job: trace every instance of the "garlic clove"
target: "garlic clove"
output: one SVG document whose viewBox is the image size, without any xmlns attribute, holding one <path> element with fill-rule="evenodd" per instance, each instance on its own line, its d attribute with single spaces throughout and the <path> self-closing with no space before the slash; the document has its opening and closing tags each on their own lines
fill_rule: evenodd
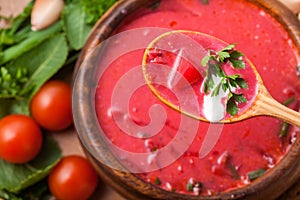
<svg viewBox="0 0 300 200">
<path fill-rule="evenodd" d="M 35 0 L 32 11 L 31 16 L 31 29 L 34 31 L 42 30 L 42 29 L 46 28 L 51 25 L 59 19 L 62 11 L 64 7 L 64 1 L 62 0 Z"/>
</svg>

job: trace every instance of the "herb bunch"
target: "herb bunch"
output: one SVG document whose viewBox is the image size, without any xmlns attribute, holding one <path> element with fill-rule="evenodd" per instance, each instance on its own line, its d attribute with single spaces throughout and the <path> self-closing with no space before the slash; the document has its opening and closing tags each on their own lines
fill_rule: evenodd
<svg viewBox="0 0 300 200">
<path fill-rule="evenodd" d="M 32 31 L 30 21 L 33 5 L 33 1 L 28 4 L 21 14 L 15 17 L 10 17 L 0 16 L 0 20 L 6 21 L 10 26 L 0 28 L 0 119 L 5 116 L 14 113 L 30 115 L 30 105 L 31 99 L 44 83 L 53 77 L 58 78 L 58 74 L 62 78 L 72 70 L 76 60 L 95 22 L 95 19 L 99 19 L 106 9 L 118 0 L 93 0 L 66 0 L 64 9 L 59 20 L 50 26 L 42 30 Z M 45 135 L 45 140 L 40 154 L 32 162 L 24 164 L 13 164 L 0 159 L 0 199 L 18 200 L 21 199 L 48 199 L 49 191 L 45 184 L 46 178 L 50 171 L 57 163 L 61 157 L 61 150 L 54 139 Z M 89 6 L 91 2 L 93 2 L 93 6 Z M 93 12 L 94 9 L 100 12 Z"/>
<path fill-rule="evenodd" d="M 221 89 L 226 93 L 228 93 L 226 104 L 226 112 L 233 116 L 237 115 L 238 109 L 238 103 L 243 103 L 248 101 L 243 94 L 237 93 L 234 91 L 238 88 L 244 89 L 248 88 L 248 85 L 244 78 L 242 78 L 240 74 L 227 75 L 223 69 L 223 66 L 229 62 L 231 67 L 235 69 L 245 69 L 245 62 L 242 58 L 244 54 L 234 49 L 236 44 L 231 44 L 219 51 L 208 50 L 208 54 L 203 58 L 201 62 L 202 66 L 207 67 L 207 73 L 205 78 L 204 87 L 204 91 L 207 95 L 209 92 L 212 97 L 219 95 Z M 215 83 L 213 77 L 219 77 L 220 80 L 219 83 Z"/>
<path fill-rule="evenodd" d="M 33 4 L 31 1 L 25 8 L 22 13 L 15 17 L 9 17 L 0 16 L 0 20 L 6 21 L 10 26 L 4 28 L 0 28 L 0 102 L 1 106 L 0 111 L 0 118 L 11 113 L 20 113 L 29 115 L 29 106 L 31 98 L 45 82 L 55 75 L 61 68 L 72 68 L 74 62 L 77 58 L 94 24 L 111 5 L 118 0 L 92 0 L 66 0 L 64 9 L 59 20 L 52 25 L 45 29 L 37 31 L 32 31 L 30 21 Z"/>
</svg>

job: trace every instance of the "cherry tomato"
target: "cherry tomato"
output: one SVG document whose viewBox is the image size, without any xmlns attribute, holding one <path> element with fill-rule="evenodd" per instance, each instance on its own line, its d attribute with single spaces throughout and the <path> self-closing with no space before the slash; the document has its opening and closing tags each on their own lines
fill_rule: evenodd
<svg viewBox="0 0 300 200">
<path fill-rule="evenodd" d="M 35 121 L 31 118 L 27 116 L 18 114 L 13 114 L 5 117 L 0 120 L 0 157 L 5 160 L 12 163 L 25 163 L 31 160 L 36 157 L 40 150 L 42 145 L 42 133 L 39 127 Z"/>
<path fill-rule="evenodd" d="M 40 126 L 47 130 L 52 131 L 60 131 L 68 127 L 72 124 L 73 119 L 72 119 L 71 96 L 71 87 L 66 83 L 62 81 L 58 80 L 51 80 L 44 84 L 38 92 L 36 93 L 31 102 L 31 113 L 33 117 L 37 122 Z"/>
<path fill-rule="evenodd" d="M 83 200 L 89 198 L 95 190 L 98 183 L 98 178 L 96 173 L 94 169 L 90 163 L 84 158 L 80 156 L 75 155 L 71 155 L 63 158 L 54 168 L 50 173 L 48 178 L 48 182 L 49 188 L 51 192 L 57 199 L 64 200 L 70 200 L 79 199 Z"/>
</svg>

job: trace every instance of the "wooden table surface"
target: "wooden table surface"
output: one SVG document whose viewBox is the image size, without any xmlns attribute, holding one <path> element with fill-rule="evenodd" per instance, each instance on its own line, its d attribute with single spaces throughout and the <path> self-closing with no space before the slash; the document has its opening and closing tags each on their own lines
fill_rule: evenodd
<svg viewBox="0 0 300 200">
<path fill-rule="evenodd" d="M 76 134 L 74 127 L 72 127 L 67 130 L 63 132 L 55 133 L 51 133 L 58 143 L 61 148 L 64 155 L 68 155 L 75 154 L 84 156 L 84 154 Z M 13 14 L 19 13 L 27 3 L 32 0 L 0 0 L 0 14 L 5 16 L 9 16 Z M 91 199 L 94 200 L 126 200 L 124 198 L 114 191 L 111 187 L 104 183 L 100 181 L 99 185 L 96 191 Z M 282 200 L 300 200 L 300 181 L 297 183 L 279 199 Z M 294 5 L 293 10 L 294 12 L 299 11 Z M 2 22 L 0 22 L 0 28 L 6 25 Z M 300 2 L 299 0 L 290 0 L 295 4 L 296 1 Z M 283 1 L 291 1 L 289 0 L 280 0 Z M 299 4 L 298 3 L 300 9 L 300 3 Z"/>
</svg>

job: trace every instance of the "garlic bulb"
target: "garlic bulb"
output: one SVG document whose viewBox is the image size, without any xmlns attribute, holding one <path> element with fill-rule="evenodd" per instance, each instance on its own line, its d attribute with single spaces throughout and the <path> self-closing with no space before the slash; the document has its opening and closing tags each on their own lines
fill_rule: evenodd
<svg viewBox="0 0 300 200">
<path fill-rule="evenodd" d="M 58 20 L 60 16 L 64 6 L 64 1 L 62 0 L 35 0 L 32 11 L 31 16 L 31 29 L 34 31 L 41 30 L 51 25 Z"/>
</svg>

